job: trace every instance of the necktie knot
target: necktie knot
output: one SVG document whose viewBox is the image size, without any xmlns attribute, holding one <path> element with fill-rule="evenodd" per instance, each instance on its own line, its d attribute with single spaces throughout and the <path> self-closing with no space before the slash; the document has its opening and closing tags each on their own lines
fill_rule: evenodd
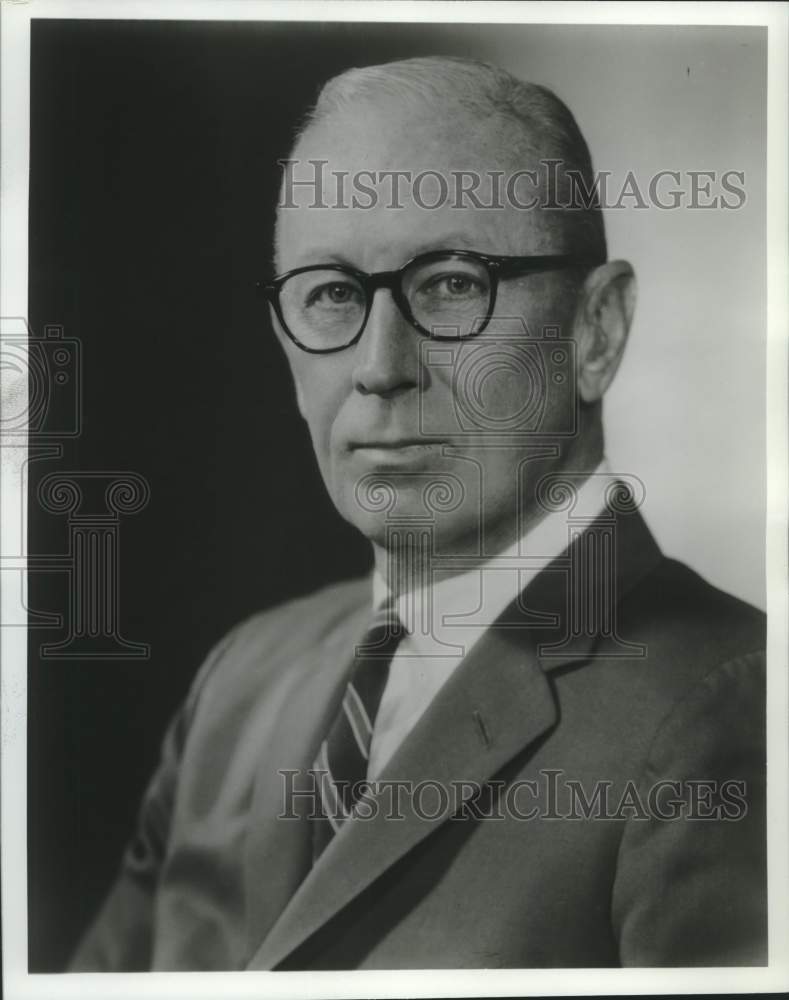
<svg viewBox="0 0 789 1000">
<path fill-rule="evenodd" d="M 361 641 L 356 647 L 355 654 L 357 660 L 370 658 L 389 659 L 405 633 L 405 629 L 398 614 L 396 602 L 390 598 L 385 604 L 376 610 Z"/>
</svg>

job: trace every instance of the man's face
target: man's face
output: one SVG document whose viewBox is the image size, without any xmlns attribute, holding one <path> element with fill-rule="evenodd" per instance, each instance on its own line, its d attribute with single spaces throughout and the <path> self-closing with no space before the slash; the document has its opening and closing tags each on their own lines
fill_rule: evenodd
<svg viewBox="0 0 789 1000">
<path fill-rule="evenodd" d="M 545 327 L 560 327 L 562 336 L 570 336 L 575 303 L 562 290 L 560 274 L 544 273 L 500 282 L 493 320 L 480 336 L 467 341 L 434 342 L 420 334 L 401 313 L 387 288 L 377 290 L 361 340 L 340 352 L 322 355 L 305 353 L 287 339 L 273 319 L 293 371 L 299 402 L 326 486 L 340 513 L 378 545 L 386 544 L 387 525 L 418 517 L 430 519 L 437 545 L 448 552 L 477 547 L 481 528 L 488 537 L 512 538 L 525 481 L 518 470 L 534 446 L 519 432 L 518 415 L 542 411 L 541 432 L 566 429 L 566 398 L 555 401 L 543 382 L 528 377 L 511 350 L 512 338 L 538 340 Z M 571 252 L 557 223 L 538 211 L 453 207 L 453 197 L 432 211 L 414 201 L 410 184 L 401 185 L 400 208 L 391 208 L 391 184 L 378 185 L 373 208 L 314 208 L 312 191 L 295 188 L 296 208 L 280 209 L 277 271 L 323 263 L 340 263 L 368 273 L 398 269 L 416 255 L 439 249 L 463 249 L 504 256 Z M 295 150 L 295 177 L 311 176 L 310 159 L 326 160 L 325 177 L 340 171 L 439 171 L 450 181 L 452 171 L 512 172 L 524 163 L 513 165 L 493 128 L 477 120 L 447 120 L 393 104 L 372 103 L 347 116 L 339 114 L 311 128 Z M 527 483 L 551 466 L 550 460 L 528 464 Z M 427 185 L 421 190 L 422 203 L 432 204 L 437 196 Z M 487 203 L 490 194 L 483 183 L 478 196 Z M 444 487 L 430 493 L 431 482 Z M 335 193 L 327 186 L 330 204 Z"/>
</svg>

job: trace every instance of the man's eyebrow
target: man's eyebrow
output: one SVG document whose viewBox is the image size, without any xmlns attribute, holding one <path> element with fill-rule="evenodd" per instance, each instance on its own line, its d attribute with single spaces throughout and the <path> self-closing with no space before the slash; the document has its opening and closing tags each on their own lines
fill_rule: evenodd
<svg viewBox="0 0 789 1000">
<path fill-rule="evenodd" d="M 450 249 L 471 249 L 482 250 L 480 237 L 475 237 L 465 232 L 454 232 L 424 241 L 414 246 L 409 256 L 414 256 L 436 250 Z"/>
</svg>

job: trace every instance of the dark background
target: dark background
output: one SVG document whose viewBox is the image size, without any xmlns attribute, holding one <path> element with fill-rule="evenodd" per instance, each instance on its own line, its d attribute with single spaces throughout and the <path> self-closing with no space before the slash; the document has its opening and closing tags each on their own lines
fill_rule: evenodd
<svg viewBox="0 0 789 1000">
<path fill-rule="evenodd" d="M 33 628 L 30 636 L 28 783 L 29 962 L 31 972 L 59 971 L 110 884 L 168 721 L 209 649 L 231 625 L 256 610 L 369 568 L 367 544 L 335 514 L 315 467 L 308 436 L 296 410 L 289 375 L 253 284 L 269 270 L 272 225 L 279 180 L 276 158 L 288 155 L 294 124 L 327 78 L 348 67 L 427 53 L 473 54 L 484 25 L 467 26 L 34 20 L 31 51 L 30 326 L 35 336 L 54 323 L 82 344 L 81 434 L 63 441 L 63 458 L 30 463 L 30 554 L 64 553 L 69 545 L 66 519 L 41 510 L 34 492 L 43 475 L 60 471 L 134 471 L 148 480 L 152 496 L 145 509 L 120 521 L 120 632 L 128 640 L 151 644 L 149 660 L 42 659 L 39 646 L 64 638 L 57 630 Z M 33 610 L 65 611 L 65 574 L 33 572 L 28 601 Z"/>
</svg>

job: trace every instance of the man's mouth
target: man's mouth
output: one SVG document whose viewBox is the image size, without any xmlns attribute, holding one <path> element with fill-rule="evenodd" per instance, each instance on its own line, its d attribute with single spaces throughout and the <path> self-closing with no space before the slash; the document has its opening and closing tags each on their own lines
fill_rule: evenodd
<svg viewBox="0 0 789 1000">
<path fill-rule="evenodd" d="M 351 442 L 349 447 L 351 451 L 363 449 L 390 450 L 394 451 L 412 448 L 434 448 L 444 442 L 437 439 L 422 437 L 404 437 L 395 439 L 380 439 Z"/>
<path fill-rule="evenodd" d="M 416 464 L 440 455 L 444 444 L 441 440 L 422 437 L 402 437 L 374 439 L 352 442 L 349 446 L 350 452 L 365 463 L 381 469 L 386 467 L 393 468 Z"/>
</svg>

